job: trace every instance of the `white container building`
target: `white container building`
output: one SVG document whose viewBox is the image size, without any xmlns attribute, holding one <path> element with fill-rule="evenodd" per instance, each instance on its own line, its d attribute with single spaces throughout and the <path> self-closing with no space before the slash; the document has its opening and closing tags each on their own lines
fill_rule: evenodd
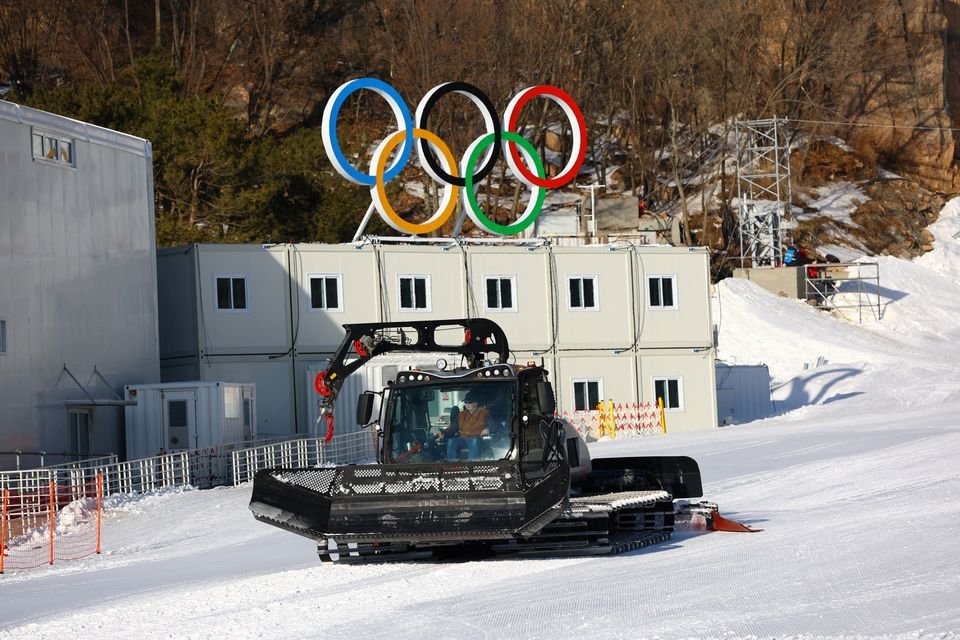
<svg viewBox="0 0 960 640">
<path fill-rule="evenodd" d="M 590 411 L 600 398 L 626 404 L 654 402 L 657 393 L 666 394 L 666 413 L 671 432 L 710 428 L 718 426 L 713 336 L 709 295 L 709 256 L 706 248 L 619 244 L 558 247 L 545 242 L 391 241 L 381 239 L 354 244 L 236 245 L 194 245 L 158 251 L 158 284 L 162 380 L 251 380 L 258 387 L 258 432 L 261 437 L 287 437 L 315 432 L 317 395 L 312 388 L 313 374 L 324 368 L 343 337 L 342 324 L 488 316 L 506 331 L 514 362 L 541 361 L 549 369 L 561 411 Z M 354 407 L 345 395 L 337 406 L 336 433 L 352 428 Z M 367 388 L 379 391 L 385 381 L 369 379 Z"/>
<path fill-rule="evenodd" d="M 246 442 L 256 439 L 256 400 L 255 385 L 251 384 L 214 381 L 188 381 L 173 383 L 130 385 L 124 386 L 124 396 L 128 403 L 125 408 L 126 456 L 128 460 L 144 458 L 180 450 L 202 449 Z"/>
</svg>

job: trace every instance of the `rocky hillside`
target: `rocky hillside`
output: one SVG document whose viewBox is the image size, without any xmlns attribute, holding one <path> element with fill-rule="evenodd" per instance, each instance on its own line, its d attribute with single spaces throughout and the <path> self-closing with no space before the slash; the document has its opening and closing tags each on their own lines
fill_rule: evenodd
<svg viewBox="0 0 960 640">
<path fill-rule="evenodd" d="M 960 3 L 956 0 L 885 0 L 875 4 L 877 29 L 886 34 L 883 47 L 884 55 L 875 67 L 841 90 L 848 96 L 850 112 L 861 111 L 854 120 L 858 126 L 848 136 L 850 143 L 863 154 L 868 162 L 890 165 L 900 174 L 915 179 L 926 187 L 938 191 L 957 191 L 960 187 L 956 126 L 960 123 Z"/>
<path fill-rule="evenodd" d="M 945 194 L 931 190 L 915 178 L 907 178 L 884 169 L 849 146 L 830 141 L 818 143 L 794 153 L 795 163 L 801 167 L 795 180 L 791 235 L 795 243 L 822 257 L 831 250 L 836 253 L 838 247 L 846 247 L 854 255 L 893 255 L 901 257 L 914 257 L 932 249 L 932 237 L 926 227 L 935 221 L 947 198 Z"/>
<path fill-rule="evenodd" d="M 945 195 L 960 191 L 960 154 L 956 142 L 960 116 L 960 0 L 742 0 L 734 3 L 711 0 L 478 0 L 451 4 L 448 0 L 179 0 L 133 3 L 96 0 L 6 0 L 0 3 L 0 94 L 12 100 L 148 138 L 153 141 L 158 239 L 164 245 L 192 242 L 339 241 L 353 235 L 345 211 L 364 211 L 370 196 L 334 176 L 321 148 L 320 115 L 331 92 L 347 79 L 364 76 L 384 77 L 412 107 L 437 83 L 461 79 L 483 89 L 501 112 L 519 87 L 545 83 L 564 88 L 582 108 L 589 133 L 590 172 L 578 182 L 607 182 L 613 189 L 681 217 L 694 242 L 714 247 L 721 262 L 738 240 L 730 173 L 717 168 L 717 159 L 736 119 L 788 118 L 794 141 L 794 230 L 797 241 L 811 246 L 852 244 L 862 252 L 908 254 L 928 244 L 921 228 Z M 346 151 L 359 162 L 394 121 L 383 101 L 365 94 L 352 97 L 339 122 Z M 485 128 L 471 102 L 453 97 L 440 102 L 429 123 L 457 155 Z M 562 159 L 571 149 L 562 129 L 553 141 L 549 127 L 558 109 L 539 105 L 524 110 L 543 156 L 549 146 Z M 397 204 L 413 219 L 432 209 L 417 198 Z M 829 182 L 845 193 L 842 215 L 827 205 Z M 564 196 L 577 199 L 583 192 L 571 186 Z M 516 205 L 494 215 L 516 215 Z M 704 183 L 715 185 L 697 199 Z"/>
</svg>

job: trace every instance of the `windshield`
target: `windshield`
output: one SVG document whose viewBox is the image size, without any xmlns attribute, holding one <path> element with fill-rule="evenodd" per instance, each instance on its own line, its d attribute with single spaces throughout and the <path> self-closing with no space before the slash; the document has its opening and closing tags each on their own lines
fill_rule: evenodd
<svg viewBox="0 0 960 640">
<path fill-rule="evenodd" d="M 401 388 L 392 387 L 385 426 L 390 437 L 389 448 L 393 462 L 418 463 L 445 460 L 493 460 L 505 457 L 510 447 L 510 423 L 513 413 L 515 386 L 513 381 L 472 381 Z"/>
</svg>

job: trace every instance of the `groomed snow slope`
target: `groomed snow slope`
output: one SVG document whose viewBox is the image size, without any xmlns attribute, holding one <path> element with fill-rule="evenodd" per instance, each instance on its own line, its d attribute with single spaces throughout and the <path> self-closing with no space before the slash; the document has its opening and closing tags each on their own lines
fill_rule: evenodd
<svg viewBox="0 0 960 640">
<path fill-rule="evenodd" d="M 854 325 L 795 301 L 772 296 L 745 281 L 726 280 L 719 285 L 720 357 L 731 362 L 768 364 L 776 380 L 776 417 L 713 431 L 592 444 L 593 455 L 690 454 L 700 462 L 707 496 L 727 515 L 766 529 L 758 534 L 678 534 L 664 546 L 609 558 L 512 560 L 360 566 L 320 565 L 309 541 L 255 522 L 246 509 L 250 488 L 174 492 L 115 502 L 104 521 L 106 555 L 0 577 L 0 638 L 174 637 L 179 638 L 704 638 L 960 638 L 960 345 L 960 242 L 950 237 L 960 229 L 960 201 L 954 200 L 931 229 L 937 238 L 936 251 L 913 262 L 879 259 L 885 312 L 883 321 Z M 827 365 L 803 369 L 823 356 Z"/>
</svg>

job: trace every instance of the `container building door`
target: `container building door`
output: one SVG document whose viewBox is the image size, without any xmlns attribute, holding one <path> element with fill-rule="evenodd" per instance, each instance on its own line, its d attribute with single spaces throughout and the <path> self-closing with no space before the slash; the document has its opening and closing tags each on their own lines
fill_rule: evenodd
<svg viewBox="0 0 960 640">
<path fill-rule="evenodd" d="M 196 428 L 196 392 L 192 390 L 183 390 L 181 391 L 166 391 L 162 393 L 163 411 L 163 422 L 165 434 L 166 450 L 171 451 L 195 448 L 197 435 Z"/>
<path fill-rule="evenodd" d="M 79 457 L 73 460 L 74 461 L 86 458 L 91 453 L 91 441 L 92 411 L 88 409 L 69 409 L 69 427 L 71 442 L 71 452 Z"/>
</svg>

